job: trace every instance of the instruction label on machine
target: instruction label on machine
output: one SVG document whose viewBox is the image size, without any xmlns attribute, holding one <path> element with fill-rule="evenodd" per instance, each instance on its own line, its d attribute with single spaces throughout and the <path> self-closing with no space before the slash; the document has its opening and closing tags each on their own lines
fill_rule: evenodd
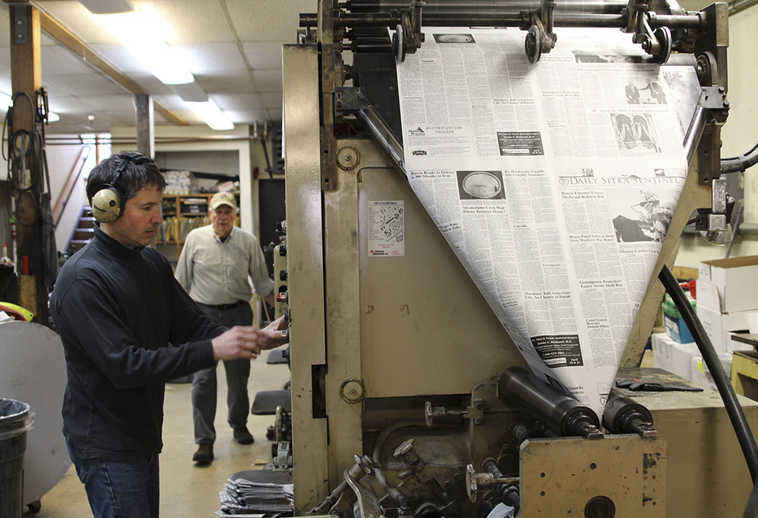
<svg viewBox="0 0 758 518">
<path fill-rule="evenodd" d="M 368 242 L 368 256 L 377 256 L 396 257 L 405 255 L 404 240 L 405 242 L 404 205 L 404 200 L 395 201 L 369 201 Z"/>
</svg>

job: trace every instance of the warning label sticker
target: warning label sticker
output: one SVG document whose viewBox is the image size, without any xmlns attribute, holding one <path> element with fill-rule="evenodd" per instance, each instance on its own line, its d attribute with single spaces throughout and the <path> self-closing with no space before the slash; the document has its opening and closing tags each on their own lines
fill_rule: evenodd
<svg viewBox="0 0 758 518">
<path fill-rule="evenodd" d="M 405 255 L 404 244 L 404 200 L 394 201 L 368 201 L 369 210 L 368 231 L 368 256 L 396 257 Z"/>
</svg>

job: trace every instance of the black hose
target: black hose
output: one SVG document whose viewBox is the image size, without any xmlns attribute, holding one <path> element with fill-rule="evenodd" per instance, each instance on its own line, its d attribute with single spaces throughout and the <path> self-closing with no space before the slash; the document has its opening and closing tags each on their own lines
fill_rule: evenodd
<svg viewBox="0 0 758 518">
<path fill-rule="evenodd" d="M 675 304 L 692 334 L 717 387 L 725 406 L 743 453 L 754 484 L 758 478 L 758 447 L 731 385 L 727 379 L 717 355 L 709 338 L 678 283 L 668 267 L 664 265 L 659 275 L 659 279 Z"/>
<path fill-rule="evenodd" d="M 726 173 L 739 172 L 744 171 L 749 168 L 758 163 L 758 144 L 757 144 L 743 155 L 721 159 L 720 164 L 720 171 L 722 174 Z"/>
<path fill-rule="evenodd" d="M 758 483 L 753 488 L 749 497 L 747 505 L 742 518 L 758 518 Z"/>
</svg>

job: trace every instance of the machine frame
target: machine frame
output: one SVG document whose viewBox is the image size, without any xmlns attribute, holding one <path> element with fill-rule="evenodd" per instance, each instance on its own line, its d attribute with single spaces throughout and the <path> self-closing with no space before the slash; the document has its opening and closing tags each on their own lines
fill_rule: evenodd
<svg viewBox="0 0 758 518">
<path fill-rule="evenodd" d="M 283 66 L 288 242 L 287 264 L 291 321 L 292 415 L 295 498 L 298 511 L 311 509 L 348 478 L 351 467 L 371 471 L 360 459 L 382 431 L 398 421 L 424 422 L 423 401 L 445 402 L 463 394 L 510 366 L 523 364 L 514 346 L 406 183 L 403 171 L 402 150 L 370 102 L 346 109 L 364 123 L 375 139 L 336 137 L 335 120 L 345 106 L 343 85 L 351 70 L 341 60 L 346 24 L 331 0 L 320 0 L 315 42 L 307 30 L 301 44 L 284 46 Z M 640 500 L 642 516 L 728 516 L 741 512 L 751 484 L 718 394 L 706 393 L 632 395 L 653 412 L 659 436 L 647 442 L 637 436 L 621 436 L 598 442 L 580 438 L 528 440 L 521 445 L 522 513 L 526 516 L 574 516 L 563 512 L 580 507 L 587 494 L 606 495 L 616 479 L 634 473 L 623 498 Z M 707 208 L 718 216 L 711 183 L 720 175 L 720 127 L 726 116 L 726 4 L 713 4 L 699 13 L 674 13 L 698 21 L 699 38 L 689 38 L 704 93 L 685 141 L 690 160 L 687 179 L 654 270 L 674 261 L 680 236 L 693 210 Z M 372 259 L 366 255 L 367 202 L 371 200 L 404 200 L 408 249 L 404 258 Z M 626 346 L 622 367 L 638 367 L 664 292 L 654 273 Z M 568 507 L 564 493 L 556 495 L 538 483 L 547 457 L 578 459 L 556 467 L 550 481 L 563 474 L 575 477 L 586 492 Z M 483 410 L 477 423 L 475 396 L 464 407 L 469 425 L 468 454 L 476 470 L 481 470 L 485 447 L 502 437 L 488 437 L 481 426 L 494 419 Z M 632 472 L 617 470 L 614 478 L 576 467 L 581 459 L 592 458 L 592 464 L 618 467 L 617 445 L 627 452 L 621 460 Z M 749 421 L 758 426 L 758 406 L 742 398 Z M 650 466 L 642 453 L 659 455 L 657 467 Z M 667 18 L 683 25 L 685 18 Z"/>
</svg>

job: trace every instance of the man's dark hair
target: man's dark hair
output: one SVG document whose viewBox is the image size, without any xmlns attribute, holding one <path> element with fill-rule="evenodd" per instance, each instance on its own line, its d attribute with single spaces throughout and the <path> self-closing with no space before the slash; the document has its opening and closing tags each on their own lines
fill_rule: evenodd
<svg viewBox="0 0 758 518">
<path fill-rule="evenodd" d="M 135 152 L 122 152 L 105 159 L 92 169 L 88 178 L 86 190 L 87 198 L 91 202 L 93 196 L 101 189 L 110 186 L 116 188 L 121 198 L 122 207 L 130 199 L 141 189 L 146 186 L 157 186 L 162 192 L 165 188 L 166 181 L 153 160 L 143 154 Z"/>
</svg>

